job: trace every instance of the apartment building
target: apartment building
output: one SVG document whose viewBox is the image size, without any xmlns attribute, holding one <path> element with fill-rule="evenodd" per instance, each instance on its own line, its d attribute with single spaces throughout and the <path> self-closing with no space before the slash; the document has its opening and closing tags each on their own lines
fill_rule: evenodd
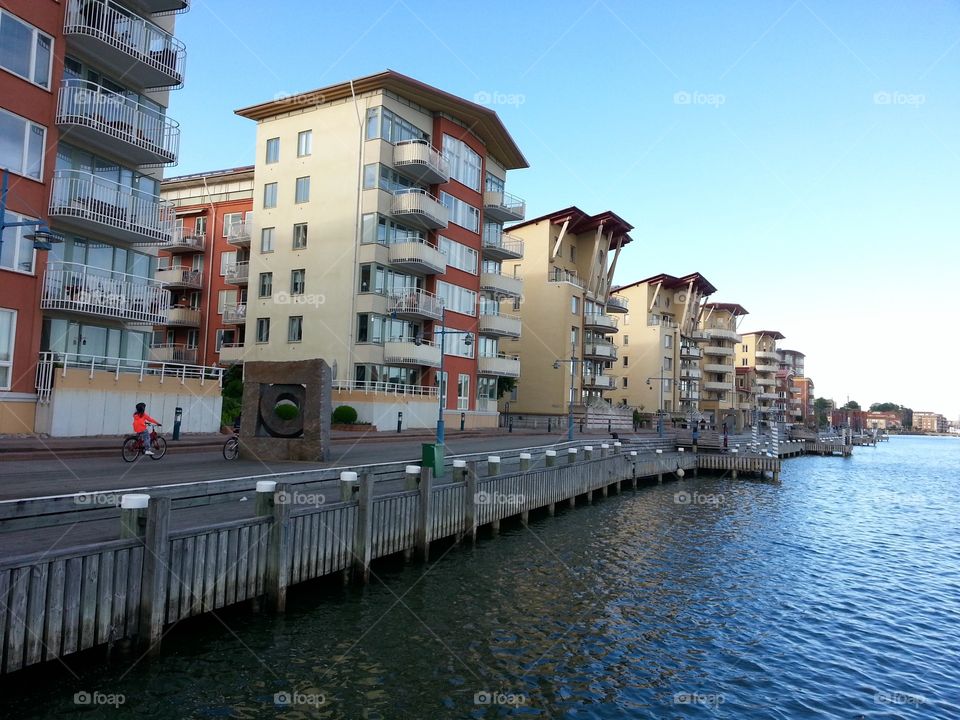
<svg viewBox="0 0 960 720">
<path fill-rule="evenodd" d="M 913 429 L 921 432 L 940 433 L 946 433 L 949 427 L 949 423 L 945 416 L 938 413 L 926 411 L 914 411 L 913 416 Z"/>
<path fill-rule="evenodd" d="M 817 424 L 815 409 L 815 384 L 811 378 L 804 376 L 794 376 L 793 382 L 792 405 L 794 409 L 793 422 L 798 422 L 815 429 Z M 799 417 L 796 412 L 798 407 L 800 411 Z"/>
<path fill-rule="evenodd" d="M 736 422 L 735 427 L 739 428 L 752 427 L 757 421 L 757 395 L 760 391 L 760 387 L 756 382 L 757 374 L 754 367 L 742 366 L 737 366 L 735 370 L 736 388 L 736 403 L 734 409 L 736 416 Z"/>
<path fill-rule="evenodd" d="M 791 376 L 785 370 L 781 373 L 782 358 L 776 347 L 776 341 L 785 337 L 778 331 L 762 330 L 743 334 L 740 341 L 736 342 L 736 363 L 738 367 L 753 367 L 756 372 L 755 382 L 758 387 L 755 396 L 757 422 L 762 427 L 784 422 Z"/>
<path fill-rule="evenodd" d="M 439 401 L 449 422 L 464 416 L 465 426 L 494 426 L 497 421 L 496 397 L 499 378 L 519 378 L 519 361 L 501 346 L 520 333 L 520 323 L 511 311 L 524 286 L 514 267 L 524 248 L 504 237 L 503 222 L 523 220 L 526 203 L 506 192 L 507 171 L 529 166 L 495 112 L 395 72 L 387 71 L 239 110 L 236 114 L 257 122 L 252 236 L 247 271 L 252 290 L 246 300 L 245 343 L 236 353 L 245 360 L 326 359 L 335 380 L 334 402 L 356 406 L 361 418 L 380 427 L 395 427 L 401 411 L 405 427 L 433 425 Z"/>
<path fill-rule="evenodd" d="M 230 366 L 240 360 L 245 331 L 249 249 L 251 240 L 254 178 L 254 166 L 241 167 L 164 179 L 161 190 L 163 199 L 173 204 L 176 214 L 172 238 L 161 249 L 156 276 L 171 292 L 173 305 L 165 325 L 156 327 L 150 357 L 158 361 Z"/>
<path fill-rule="evenodd" d="M 780 369 L 777 376 L 782 386 L 778 392 L 783 392 L 784 422 L 791 423 L 803 423 L 805 415 L 801 389 L 796 382 L 797 378 L 803 377 L 805 372 L 804 367 L 805 354 L 799 351 L 788 349 L 779 349 L 778 353 L 780 357 Z"/>
<path fill-rule="evenodd" d="M 706 421 L 713 427 L 741 431 L 744 426 L 744 414 L 740 411 L 736 386 L 736 346 L 743 339 L 738 331 L 739 324 L 749 312 L 738 303 L 704 303 L 700 318 L 699 328 L 704 334 L 702 349 L 700 410 Z"/>
<path fill-rule="evenodd" d="M 623 316 L 616 372 L 620 374 L 618 390 L 612 394 L 614 401 L 650 413 L 658 412 L 691 420 L 700 420 L 701 374 L 702 351 L 699 346 L 705 337 L 698 324 L 702 303 L 717 290 L 700 272 L 679 277 L 662 274 L 617 287 L 610 297 L 626 303 L 631 310 Z"/>
<path fill-rule="evenodd" d="M 900 412 L 892 411 L 884 412 L 868 411 L 865 415 L 865 421 L 868 429 L 889 430 L 902 428 L 902 418 Z"/>
<path fill-rule="evenodd" d="M 171 303 L 170 290 L 156 277 L 157 248 L 171 240 L 174 209 L 159 198 L 161 168 L 177 162 L 180 126 L 166 114 L 168 92 L 183 84 L 185 48 L 173 35 L 175 14 L 187 10 L 188 0 L 67 0 L 63 2 L 9 1 L 0 10 L 0 134 L 0 165 L 9 171 L 5 223 L 45 218 L 56 239 L 48 253 L 34 251 L 23 228 L 4 228 L 0 268 L 0 430 L 75 435 L 123 432 L 135 397 L 151 402 L 155 413 L 172 419 L 174 405 L 193 410 L 185 421 L 185 431 L 219 425 L 219 394 L 204 368 L 180 369 L 183 384 L 161 383 L 167 369 L 150 365 L 150 347 L 154 324 L 166 323 Z"/>
<path fill-rule="evenodd" d="M 509 227 L 511 242 L 523 244 L 524 254 L 513 263 L 524 279 L 524 300 L 513 305 L 521 319 L 524 334 L 510 343 L 510 349 L 520 358 L 526 373 L 509 400 L 512 413 L 527 415 L 564 415 L 571 403 L 584 413 L 591 406 L 603 411 L 612 404 L 620 385 L 614 366 L 618 359 L 618 348 L 613 339 L 621 330 L 619 320 L 628 310 L 625 296 L 611 294 L 615 268 L 622 248 L 632 240 L 628 234 L 633 227 L 617 215 L 608 211 L 591 216 L 577 207 L 570 207 Z"/>
</svg>

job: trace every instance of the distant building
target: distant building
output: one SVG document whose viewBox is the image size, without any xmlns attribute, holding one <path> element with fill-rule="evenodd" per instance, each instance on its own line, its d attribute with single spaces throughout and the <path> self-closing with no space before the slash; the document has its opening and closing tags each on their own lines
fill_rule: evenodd
<svg viewBox="0 0 960 720">
<path fill-rule="evenodd" d="M 867 412 L 865 416 L 866 426 L 869 429 L 887 430 L 898 429 L 902 427 L 902 421 L 900 412 L 891 411 L 889 412 Z"/>
<path fill-rule="evenodd" d="M 831 426 L 838 428 L 849 428 L 856 432 L 860 432 L 868 428 L 866 421 L 866 413 L 861 410 L 838 409 L 830 412 Z"/>
<path fill-rule="evenodd" d="M 700 410 L 710 424 L 718 427 L 722 424 L 725 428 L 743 430 L 743 416 L 737 406 L 737 396 L 735 375 L 737 346 L 743 339 L 737 329 L 739 320 L 749 313 L 742 305 L 731 303 L 708 303 L 703 306 L 700 321 L 700 328 L 705 336 L 702 365 L 703 377 L 701 387 Z"/>
<path fill-rule="evenodd" d="M 942 433 L 947 432 L 948 426 L 948 421 L 943 415 L 933 412 L 927 412 L 915 411 L 913 414 L 913 429 L 923 432 Z"/>
<path fill-rule="evenodd" d="M 760 424 L 767 425 L 785 422 L 786 418 L 787 393 L 792 375 L 785 369 L 781 370 L 782 358 L 776 347 L 776 342 L 785 336 L 776 330 L 762 330 L 744 334 L 736 346 L 736 363 L 738 367 L 753 367 L 756 372 L 756 383 L 759 387 L 756 395 Z"/>
</svg>

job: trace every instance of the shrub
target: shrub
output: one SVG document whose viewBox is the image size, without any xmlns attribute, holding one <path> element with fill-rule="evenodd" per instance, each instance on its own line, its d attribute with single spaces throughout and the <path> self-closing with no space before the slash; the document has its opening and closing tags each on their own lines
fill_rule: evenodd
<svg viewBox="0 0 960 720">
<path fill-rule="evenodd" d="M 276 404 L 274 408 L 274 413 L 282 420 L 290 420 L 296 417 L 299 413 L 299 409 L 293 402 L 287 401 L 281 401 Z"/>
<path fill-rule="evenodd" d="M 221 425 L 227 427 L 232 427 L 236 419 L 240 414 L 241 410 L 241 401 L 235 398 L 224 396 L 222 402 L 221 421 Z"/>
<path fill-rule="evenodd" d="M 351 406 L 342 405 L 337 407 L 332 414 L 332 422 L 336 424 L 352 424 L 356 423 L 358 416 L 357 411 Z"/>
</svg>

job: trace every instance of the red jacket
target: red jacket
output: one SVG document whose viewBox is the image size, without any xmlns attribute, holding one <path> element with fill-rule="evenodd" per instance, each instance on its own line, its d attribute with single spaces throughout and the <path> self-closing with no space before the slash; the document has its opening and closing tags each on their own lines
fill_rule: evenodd
<svg viewBox="0 0 960 720">
<path fill-rule="evenodd" d="M 146 426 L 148 422 L 156 424 L 161 424 L 146 413 L 145 412 L 142 416 L 134 412 L 133 419 L 133 429 L 136 434 L 144 431 L 148 428 Z"/>
</svg>

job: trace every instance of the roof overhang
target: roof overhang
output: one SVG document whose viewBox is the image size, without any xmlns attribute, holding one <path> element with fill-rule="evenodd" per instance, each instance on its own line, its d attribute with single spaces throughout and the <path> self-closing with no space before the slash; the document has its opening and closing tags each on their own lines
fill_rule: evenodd
<svg viewBox="0 0 960 720">
<path fill-rule="evenodd" d="M 508 230 L 512 230 L 545 221 L 559 225 L 569 223 L 567 231 L 576 235 L 583 233 L 594 231 L 602 225 L 603 232 L 613 233 L 609 248 L 615 248 L 618 243 L 622 246 L 629 243 L 633 240 L 628 233 L 634 227 L 611 211 L 604 211 L 595 215 L 589 215 L 574 205 L 567 208 L 540 216 L 511 226 Z"/>
</svg>

